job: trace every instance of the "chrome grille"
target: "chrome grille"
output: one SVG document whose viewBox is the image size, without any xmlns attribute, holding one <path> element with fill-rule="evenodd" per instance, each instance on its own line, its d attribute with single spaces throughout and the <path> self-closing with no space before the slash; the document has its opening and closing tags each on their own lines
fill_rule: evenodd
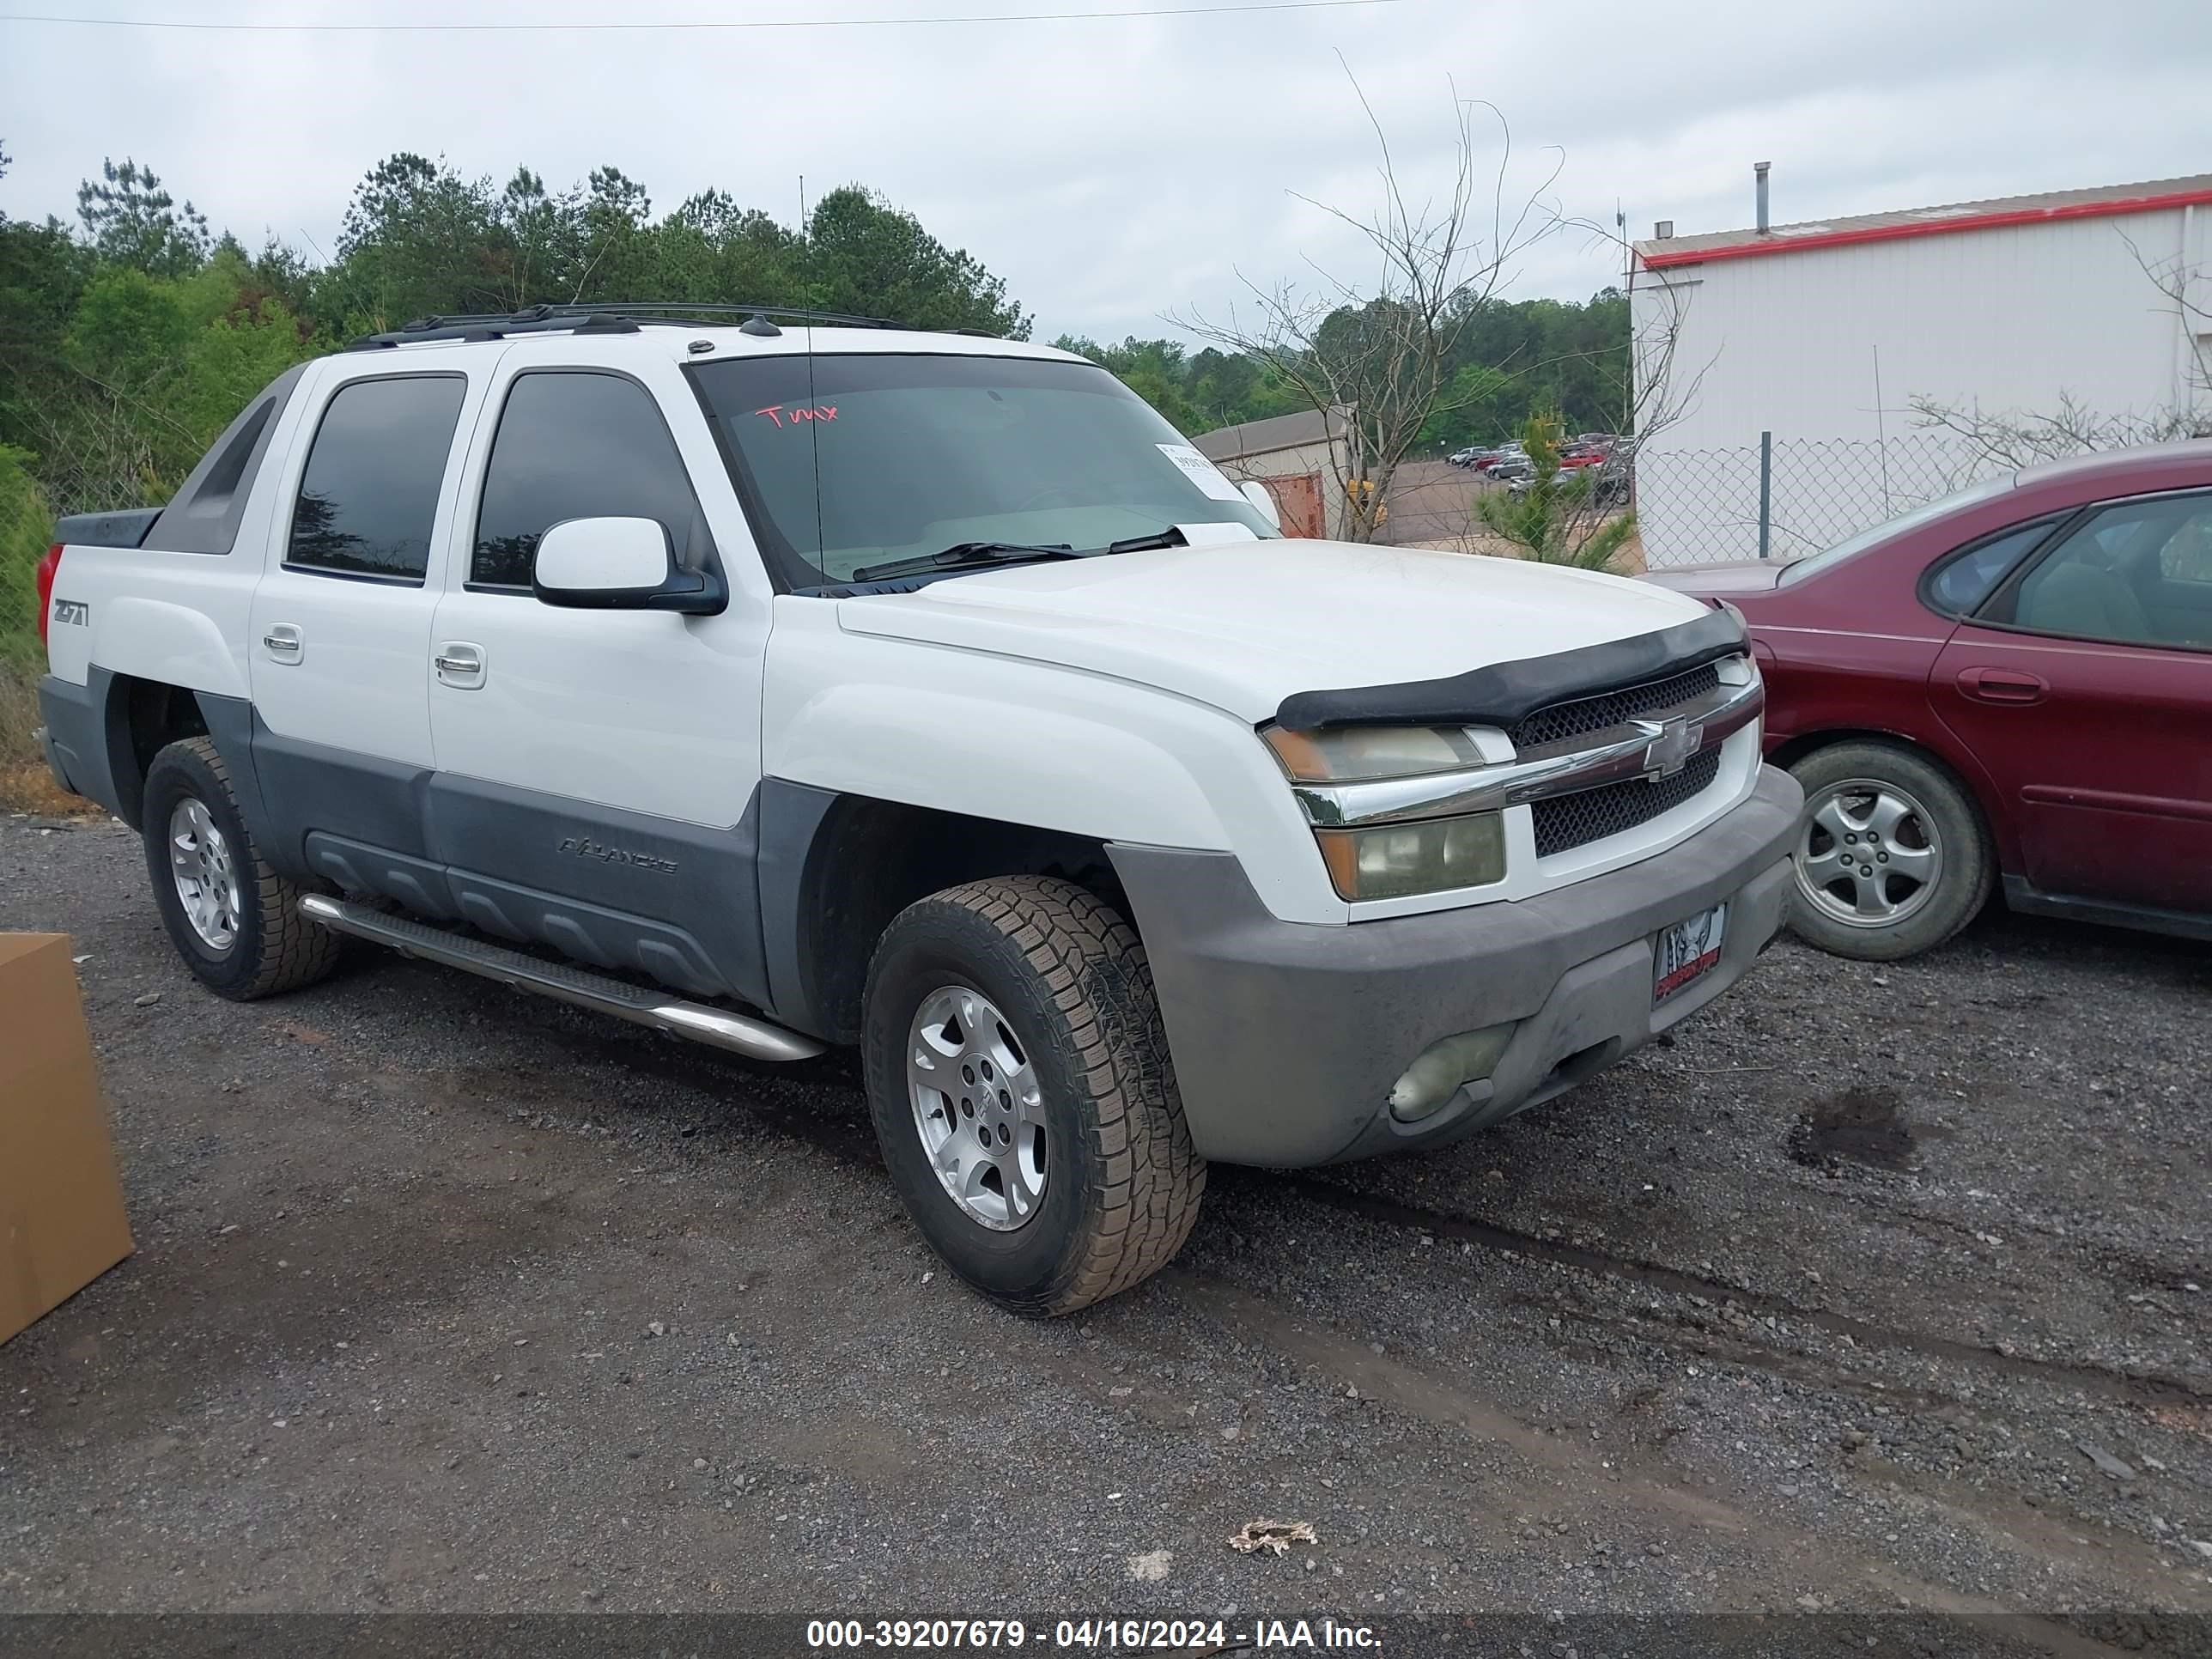
<svg viewBox="0 0 2212 1659">
<path fill-rule="evenodd" d="M 1538 800 L 1531 807 L 1537 856 L 1548 856 L 1635 828 L 1692 799 L 1715 781 L 1722 757 L 1717 744 L 1702 752 L 1671 775 L 1653 779 L 1638 778 L 1578 793 Z"/>
<path fill-rule="evenodd" d="M 1554 704 L 1535 711 L 1513 727 L 1509 734 L 1517 751 L 1522 752 L 1623 724 L 1632 719 L 1648 717 L 1713 691 L 1721 684 L 1716 665 L 1708 665 L 1666 678 L 1599 696 Z"/>
</svg>

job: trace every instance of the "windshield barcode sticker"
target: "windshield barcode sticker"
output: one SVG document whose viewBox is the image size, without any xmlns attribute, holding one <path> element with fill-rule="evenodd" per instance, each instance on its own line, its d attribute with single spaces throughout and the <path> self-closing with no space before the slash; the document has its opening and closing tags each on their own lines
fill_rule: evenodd
<svg viewBox="0 0 2212 1659">
<path fill-rule="evenodd" d="M 1189 444 L 1160 443 L 1156 447 L 1190 479 L 1209 499 L 1227 501 L 1242 501 L 1245 499 L 1238 486 L 1225 477 L 1211 460 Z"/>
</svg>

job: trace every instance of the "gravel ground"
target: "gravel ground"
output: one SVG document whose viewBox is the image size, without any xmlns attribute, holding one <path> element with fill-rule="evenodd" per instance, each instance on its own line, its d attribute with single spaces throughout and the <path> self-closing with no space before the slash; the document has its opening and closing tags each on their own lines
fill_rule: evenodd
<svg viewBox="0 0 2212 1659">
<path fill-rule="evenodd" d="M 1291 1176 L 1219 1169 L 1182 1259 L 1153 1283 L 1071 1321 L 1031 1324 L 997 1313 L 935 1266 L 883 1179 L 850 1062 L 758 1067 L 369 950 L 309 993 L 243 1006 L 199 992 L 166 944 L 125 831 L 0 818 L 0 927 L 71 933 L 115 1121 L 139 1253 L 0 1352 L 0 1609 L 951 1612 L 1133 1613 L 1890 1609 L 2038 1613 L 2046 1650 L 2105 1652 L 2085 1609 L 2212 1613 L 2212 1214 L 2203 1116 L 2212 1069 L 2212 952 L 2163 940 L 1994 915 L 1923 961 L 1875 969 L 1778 944 L 1746 985 L 1663 1043 L 1557 1103 L 1448 1152 Z M 1282 1558 L 1232 1553 L 1225 1538 L 1258 1516 L 1311 1522 L 1318 1540 Z"/>
</svg>

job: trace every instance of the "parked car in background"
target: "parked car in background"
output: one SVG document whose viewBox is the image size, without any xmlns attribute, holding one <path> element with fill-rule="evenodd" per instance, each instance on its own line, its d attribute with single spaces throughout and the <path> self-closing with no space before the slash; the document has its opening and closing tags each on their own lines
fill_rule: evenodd
<svg viewBox="0 0 2212 1659">
<path fill-rule="evenodd" d="M 1499 468 L 1527 464 L 1527 457 L 1524 447 L 1517 441 L 1511 441 L 1484 453 L 1474 463 L 1475 470 L 1494 474 Z"/>
<path fill-rule="evenodd" d="M 1446 458 L 1448 464 L 1455 467 L 1470 468 L 1475 467 L 1483 458 L 1494 455 L 1495 452 L 1479 447 L 1468 447 L 1453 453 Z"/>
<path fill-rule="evenodd" d="M 2196 441 L 2030 467 L 1919 507 L 1822 553 L 1784 563 L 1711 566 L 1659 572 L 1649 579 L 1744 613 L 1769 684 L 1767 753 L 1805 787 L 1792 908 L 1795 931 L 1828 951 L 1871 960 L 1900 957 L 1937 945 L 1974 915 L 1999 882 L 2011 908 L 2212 939 L 2212 441 Z"/>
</svg>

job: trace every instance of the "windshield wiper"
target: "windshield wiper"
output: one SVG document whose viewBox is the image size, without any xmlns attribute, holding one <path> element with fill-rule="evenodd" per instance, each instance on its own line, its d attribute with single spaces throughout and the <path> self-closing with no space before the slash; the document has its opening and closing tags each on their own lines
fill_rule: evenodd
<svg viewBox="0 0 2212 1659">
<path fill-rule="evenodd" d="M 1169 548 L 1187 545 L 1189 539 L 1180 527 L 1172 526 L 1164 531 L 1149 535 L 1118 540 L 1109 544 L 1102 550 L 1108 555 Z"/>
<path fill-rule="evenodd" d="M 860 581 L 884 580 L 933 571 L 1041 559 L 1080 557 L 1069 544 L 1028 544 L 994 541 L 970 541 L 956 544 L 933 554 L 854 570 L 850 580 Z"/>
</svg>

